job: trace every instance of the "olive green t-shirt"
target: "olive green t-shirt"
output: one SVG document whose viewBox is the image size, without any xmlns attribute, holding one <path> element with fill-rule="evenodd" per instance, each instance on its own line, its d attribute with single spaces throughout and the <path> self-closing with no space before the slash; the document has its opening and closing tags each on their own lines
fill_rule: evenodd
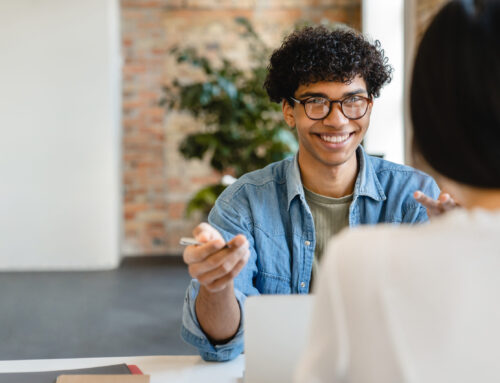
<svg viewBox="0 0 500 383">
<path fill-rule="evenodd" d="M 341 198 L 333 198 L 320 195 L 304 188 L 305 197 L 312 214 L 315 227 L 316 243 L 311 280 L 310 287 L 314 279 L 317 274 L 318 264 L 321 257 L 330 238 L 344 228 L 349 226 L 349 208 L 353 198 L 352 194 Z"/>
</svg>

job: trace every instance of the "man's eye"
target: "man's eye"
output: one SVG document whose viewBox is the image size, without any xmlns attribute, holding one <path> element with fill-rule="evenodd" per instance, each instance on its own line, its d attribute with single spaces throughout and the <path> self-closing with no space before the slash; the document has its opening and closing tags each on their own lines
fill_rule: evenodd
<svg viewBox="0 0 500 383">
<path fill-rule="evenodd" d="M 353 96 L 351 97 L 350 97 L 344 100 L 344 102 L 349 103 L 354 103 L 362 100 L 362 98 L 358 96 Z"/>
<path fill-rule="evenodd" d="M 305 102 L 312 104 L 326 104 L 329 102 L 324 98 L 318 97 L 314 97 L 309 99 Z"/>
</svg>

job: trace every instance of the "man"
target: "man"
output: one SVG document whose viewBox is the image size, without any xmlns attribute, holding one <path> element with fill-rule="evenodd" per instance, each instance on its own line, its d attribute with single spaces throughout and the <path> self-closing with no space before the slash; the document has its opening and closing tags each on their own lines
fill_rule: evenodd
<svg viewBox="0 0 500 383">
<path fill-rule="evenodd" d="M 339 29 L 332 31 L 322 27 L 304 29 L 291 34 L 271 57 L 265 87 L 272 101 L 282 102 L 283 117 L 288 125 L 298 131 L 299 151 L 295 157 L 278 162 L 242 177 L 221 194 L 209 216 L 209 224 L 198 225 L 193 234 L 204 245 L 187 247 L 183 255 L 193 279 L 187 291 L 183 315 L 182 337 L 196 346 L 205 360 L 225 361 L 235 357 L 243 351 L 243 303 L 247 295 L 309 293 L 317 263 L 327 240 L 343 228 L 385 222 L 398 224 L 425 222 L 428 218 L 426 211 L 411 195 L 418 190 L 435 199 L 440 192 L 432 178 L 411 168 L 368 156 L 360 145 L 367 130 L 374 101 L 383 85 L 390 81 L 391 70 L 378 43 L 372 44 L 353 31 Z"/>
</svg>

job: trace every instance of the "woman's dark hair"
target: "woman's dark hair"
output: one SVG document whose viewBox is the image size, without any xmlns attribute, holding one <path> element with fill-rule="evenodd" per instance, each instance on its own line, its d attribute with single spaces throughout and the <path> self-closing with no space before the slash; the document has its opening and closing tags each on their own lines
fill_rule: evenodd
<svg viewBox="0 0 500 383">
<path fill-rule="evenodd" d="M 293 96 L 299 86 L 322 81 L 349 82 L 358 74 L 365 80 L 369 96 L 378 97 L 381 87 L 391 80 L 392 69 L 388 63 L 378 41 L 373 44 L 369 43 L 363 36 L 347 28 L 331 30 L 324 27 L 308 27 L 294 32 L 285 39 L 281 47 L 273 52 L 268 69 L 268 74 L 264 86 L 271 100 L 275 102 L 286 100 Z"/>
<path fill-rule="evenodd" d="M 500 1 L 496 0 L 473 1 L 451 1 L 439 12 L 424 35 L 418 51 L 414 67 L 411 90 L 411 114 L 414 132 L 414 146 L 430 166 L 439 173 L 460 183 L 483 188 L 500 188 Z"/>
</svg>

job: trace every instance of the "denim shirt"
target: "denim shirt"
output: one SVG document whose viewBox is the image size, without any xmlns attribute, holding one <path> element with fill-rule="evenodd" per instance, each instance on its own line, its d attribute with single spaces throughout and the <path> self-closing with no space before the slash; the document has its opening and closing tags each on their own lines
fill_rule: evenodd
<svg viewBox="0 0 500 383">
<path fill-rule="evenodd" d="M 241 322 L 236 335 L 227 343 L 213 346 L 201 329 L 195 313 L 195 302 L 199 287 L 198 280 L 192 280 L 187 290 L 184 304 L 181 334 L 185 341 L 197 347 L 203 360 L 222 361 L 231 360 L 243 352 L 244 302 L 247 296 L 261 294 L 308 294 L 316 241 L 313 218 L 304 196 L 297 156 L 268 165 L 262 169 L 244 175 L 222 193 L 209 215 L 209 223 L 219 231 L 227 242 L 239 233 L 246 235 L 250 245 L 250 257 L 247 264 L 234 280 L 235 294 L 241 310 Z M 396 224 L 424 222 L 428 220 L 425 208 L 414 200 L 412 195 L 415 190 L 420 190 L 435 199 L 439 196 L 439 188 L 431 177 L 410 167 L 400 165 L 366 155 L 361 145 L 357 151 L 359 170 L 349 211 L 349 226 L 354 227 L 363 224 L 392 223 Z"/>
</svg>

